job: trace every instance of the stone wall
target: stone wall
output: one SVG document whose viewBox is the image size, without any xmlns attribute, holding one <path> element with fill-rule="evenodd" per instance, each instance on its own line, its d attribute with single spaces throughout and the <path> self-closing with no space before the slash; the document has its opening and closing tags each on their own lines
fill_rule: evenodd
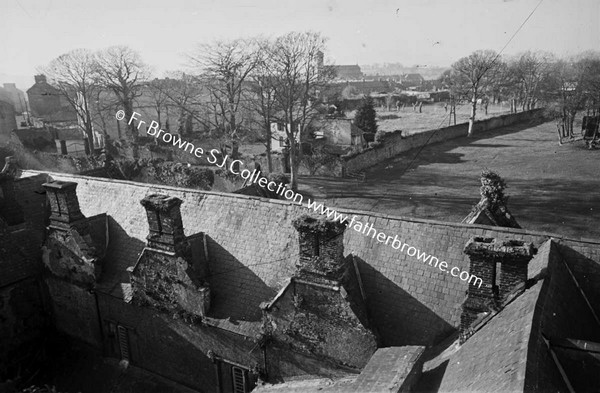
<svg viewBox="0 0 600 393">
<path fill-rule="evenodd" d="M 345 167 L 345 172 L 356 172 L 375 165 L 399 154 L 424 145 L 466 136 L 468 129 L 468 123 L 464 123 L 453 126 L 412 134 L 407 136 L 400 133 L 394 133 L 386 136 L 383 143 L 383 146 L 366 151 L 346 160 Z M 474 134 L 476 135 L 502 127 L 514 124 L 528 121 L 537 122 L 541 121 L 544 109 L 540 108 L 529 111 L 513 114 L 509 114 L 475 122 Z"/>
</svg>

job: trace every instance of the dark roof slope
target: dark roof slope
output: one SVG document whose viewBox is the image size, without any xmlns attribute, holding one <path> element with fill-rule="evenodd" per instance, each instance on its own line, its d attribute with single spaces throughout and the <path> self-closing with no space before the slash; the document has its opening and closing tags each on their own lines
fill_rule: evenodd
<svg viewBox="0 0 600 393">
<path fill-rule="evenodd" d="M 509 392 L 524 391 L 558 391 L 564 388 L 563 382 L 543 342 L 542 335 L 549 337 L 568 337 L 598 340 L 600 332 L 590 310 L 578 292 L 576 286 L 564 266 L 556 243 L 548 239 L 530 263 L 528 276 L 538 281 L 494 316 L 460 347 L 454 342 L 436 350 L 444 352 L 424 364 L 424 372 L 417 390 L 422 391 L 453 392 L 474 392 L 487 391 Z"/>
<path fill-rule="evenodd" d="M 24 228 L 14 232 L 9 231 L 9 228 L 0 216 L 0 288 L 35 275 L 39 272 L 39 266 L 35 261 L 33 253 L 35 249 L 25 247 L 28 243 L 28 239 L 31 238 L 29 231 Z"/>
</svg>

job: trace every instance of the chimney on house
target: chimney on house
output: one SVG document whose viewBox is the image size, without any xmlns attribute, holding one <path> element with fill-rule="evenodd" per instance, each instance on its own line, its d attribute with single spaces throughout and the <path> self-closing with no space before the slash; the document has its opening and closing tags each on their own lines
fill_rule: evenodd
<svg viewBox="0 0 600 393">
<path fill-rule="evenodd" d="M 140 201 L 146 210 L 150 232 L 147 237 L 148 247 L 173 252 L 178 252 L 185 239 L 180 208 L 182 202 L 179 198 L 158 194 L 151 194 Z"/>
<path fill-rule="evenodd" d="M 43 184 L 47 194 L 47 199 L 50 205 L 51 214 L 50 217 L 50 227 L 59 228 L 69 228 L 74 223 L 85 218 L 80 209 L 76 191 L 77 183 L 73 182 L 56 181 Z"/>
<path fill-rule="evenodd" d="M 340 222 L 334 221 L 328 221 L 324 219 L 316 219 L 306 215 L 294 220 L 293 224 L 299 235 L 299 251 L 300 256 L 297 265 L 299 277 L 308 278 L 319 281 L 324 280 L 340 280 L 343 273 L 345 264 L 343 254 L 343 236 L 346 226 Z"/>
<path fill-rule="evenodd" d="M 44 74 L 34 75 L 35 82 L 36 84 L 41 83 L 46 83 L 47 81 L 46 76 Z"/>
<path fill-rule="evenodd" d="M 483 281 L 478 285 L 476 280 L 470 280 L 466 299 L 462 306 L 461 322 L 460 327 L 462 342 L 470 336 L 469 329 L 473 322 L 478 319 L 479 314 L 497 310 L 512 292 L 524 290 L 527 279 L 528 264 L 536 251 L 533 244 L 518 240 L 503 241 L 492 238 L 473 237 L 465 245 L 464 251 L 470 259 L 469 275 L 477 277 Z"/>
</svg>

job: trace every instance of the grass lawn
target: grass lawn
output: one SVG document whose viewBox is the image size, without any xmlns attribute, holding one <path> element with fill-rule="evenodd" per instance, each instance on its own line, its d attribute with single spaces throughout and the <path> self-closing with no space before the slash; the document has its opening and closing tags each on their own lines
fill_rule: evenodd
<svg viewBox="0 0 600 393">
<path fill-rule="evenodd" d="M 479 200 L 480 174 L 486 167 L 499 173 L 507 182 L 508 207 L 522 227 L 530 230 L 543 231 L 576 238 L 600 238 L 600 150 L 587 150 L 581 141 L 559 146 L 555 122 L 550 122 L 535 126 L 514 125 L 470 138 L 464 137 L 426 146 L 417 156 L 418 150 L 412 150 L 367 170 L 367 181 L 363 183 L 351 179 L 302 177 L 300 190 L 333 207 L 346 207 L 401 216 L 460 222 Z"/>
<path fill-rule="evenodd" d="M 380 130 L 388 132 L 399 130 L 403 130 L 404 135 L 422 131 L 449 126 L 449 112 L 445 110 L 443 103 L 436 103 L 423 105 L 421 114 L 417 107 L 414 113 L 411 105 L 399 111 L 389 111 L 378 109 L 377 111 L 378 117 L 383 116 L 397 115 L 401 118 L 395 119 L 378 120 L 378 125 Z M 476 115 L 476 120 L 484 119 L 498 115 L 510 113 L 510 106 L 492 105 L 488 105 L 488 114 L 486 115 L 483 107 L 478 107 Z M 456 124 L 468 122 L 471 108 L 469 103 L 456 108 Z"/>
</svg>

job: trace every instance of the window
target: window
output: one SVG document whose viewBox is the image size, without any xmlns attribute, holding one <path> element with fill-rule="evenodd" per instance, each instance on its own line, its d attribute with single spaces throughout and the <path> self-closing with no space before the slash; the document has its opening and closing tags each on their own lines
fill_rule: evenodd
<svg viewBox="0 0 600 393">
<path fill-rule="evenodd" d="M 232 369 L 232 377 L 233 393 L 247 393 L 247 372 L 243 369 L 239 367 L 233 366 Z"/>
<path fill-rule="evenodd" d="M 131 329 L 121 325 L 118 322 L 106 320 L 104 322 L 105 329 L 104 330 L 104 348 L 106 356 L 114 357 L 123 360 L 131 361 L 130 340 L 130 335 Z"/>
<path fill-rule="evenodd" d="M 251 370 L 243 365 L 232 362 L 219 357 L 215 355 L 215 366 L 218 379 L 217 382 L 217 391 L 221 393 L 247 393 L 256 387 L 257 375 L 250 371 Z"/>
<path fill-rule="evenodd" d="M 313 256 L 319 256 L 320 254 L 320 239 L 318 234 L 315 234 L 313 240 Z"/>
<path fill-rule="evenodd" d="M 117 331 L 118 329 L 118 336 L 119 344 L 121 355 L 121 359 L 129 361 L 130 360 L 129 341 L 128 333 L 127 328 L 124 327 L 119 325 Z"/>
</svg>

